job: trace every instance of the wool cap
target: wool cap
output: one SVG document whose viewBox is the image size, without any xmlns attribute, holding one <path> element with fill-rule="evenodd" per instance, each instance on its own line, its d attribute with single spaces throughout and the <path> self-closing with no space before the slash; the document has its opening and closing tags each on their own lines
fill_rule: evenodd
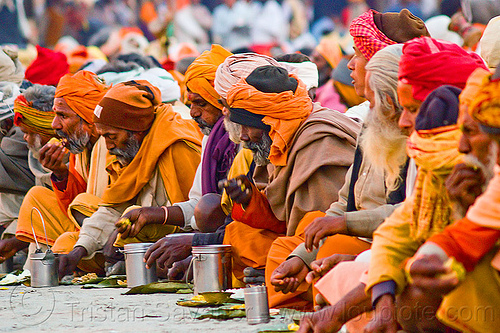
<svg viewBox="0 0 500 333">
<path fill-rule="evenodd" d="M 151 126 L 155 117 L 155 107 L 161 103 L 161 92 L 147 81 L 143 80 L 136 80 L 117 84 L 110 89 L 96 107 L 94 113 L 94 123 L 99 123 L 118 128 L 136 132 L 148 130 Z"/>
<path fill-rule="evenodd" d="M 398 13 L 386 12 L 388 13 L 382 13 L 374 12 L 373 17 L 375 23 L 379 30 L 383 33 L 390 39 L 398 43 L 403 43 L 417 37 L 426 36 L 430 37 L 430 35 L 423 20 L 412 14 L 409 10 L 405 8 Z"/>
<path fill-rule="evenodd" d="M 457 123 L 459 108 L 459 96 L 461 92 L 461 89 L 449 85 L 445 85 L 439 87 L 430 93 L 421 105 L 420 110 L 417 116 L 415 126 L 415 130 L 419 131 L 426 130 L 431 130 L 436 128 L 454 125 Z"/>
<path fill-rule="evenodd" d="M 298 81 L 294 78 L 289 76 L 287 70 L 283 68 L 269 65 L 263 66 L 257 68 L 246 78 L 246 82 L 258 90 L 265 93 L 280 93 L 286 91 L 292 91 L 292 94 L 296 90 L 298 85 Z"/>
</svg>

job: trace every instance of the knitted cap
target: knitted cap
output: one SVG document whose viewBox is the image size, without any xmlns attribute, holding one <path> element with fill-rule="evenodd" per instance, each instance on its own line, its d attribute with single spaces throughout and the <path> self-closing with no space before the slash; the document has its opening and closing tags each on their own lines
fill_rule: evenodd
<svg viewBox="0 0 500 333">
<path fill-rule="evenodd" d="M 262 92 L 269 93 L 280 93 L 289 90 L 295 93 L 298 83 L 296 79 L 292 77 L 289 77 L 287 70 L 283 68 L 269 65 L 256 68 L 246 79 L 246 82 L 254 87 L 258 90 Z"/>
<path fill-rule="evenodd" d="M 398 43 L 403 43 L 417 37 L 426 36 L 431 37 L 424 22 L 419 18 L 411 13 L 408 9 L 403 9 L 398 13 L 374 13 L 373 18 L 375 23 L 381 32 L 385 34 L 390 39 Z"/>
<path fill-rule="evenodd" d="M 449 85 L 445 85 L 439 87 L 429 94 L 421 106 L 416 119 L 415 130 L 419 131 L 424 130 L 429 130 L 441 127 L 453 125 L 457 123 L 459 108 L 459 96 L 461 92 L 461 89 Z"/>
<path fill-rule="evenodd" d="M 161 94 L 158 88 L 151 85 L 148 81 L 141 80 L 129 81 L 115 85 L 110 89 L 96 107 L 94 113 L 94 123 L 99 123 L 118 128 L 137 132 L 148 130 L 151 126 L 155 117 L 155 106 L 161 103 Z"/>
</svg>

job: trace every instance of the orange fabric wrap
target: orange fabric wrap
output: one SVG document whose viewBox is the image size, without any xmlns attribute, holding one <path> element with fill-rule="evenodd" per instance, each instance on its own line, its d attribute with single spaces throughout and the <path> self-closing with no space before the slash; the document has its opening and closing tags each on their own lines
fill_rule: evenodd
<svg viewBox="0 0 500 333">
<path fill-rule="evenodd" d="M 194 62 L 189 66 L 185 74 L 185 83 L 189 91 L 200 95 L 208 102 L 215 107 L 219 109 L 223 109 L 221 105 L 218 101 L 220 98 L 219 94 L 215 91 L 214 86 L 215 74 L 219 65 L 223 63 L 226 58 L 233 54 L 219 45 L 212 45 L 211 51 L 206 51 L 196 58 Z"/>
<path fill-rule="evenodd" d="M 242 79 L 228 91 L 227 102 L 231 108 L 241 108 L 253 113 L 266 116 L 261 120 L 271 127 L 270 134 L 272 142 L 269 159 L 274 166 L 282 166 L 286 165 L 287 157 L 291 146 L 292 140 L 297 130 L 310 114 L 312 110 L 312 103 L 305 85 L 294 73 L 288 75 L 298 80 L 298 86 L 295 92 L 287 91 L 280 93 L 265 93 L 258 90 Z"/>
<path fill-rule="evenodd" d="M 183 156 L 183 162 L 187 170 L 194 167 L 195 171 L 200 159 L 199 152 L 201 148 L 201 142 L 202 136 L 196 123 L 192 120 L 186 120 L 174 111 L 171 105 L 163 104 L 156 107 L 156 116 L 151 128 L 142 143 L 139 151 L 130 164 L 122 168 L 114 157 L 107 167 L 111 180 L 111 184 L 102 196 L 104 206 L 123 203 L 132 200 L 150 180 L 157 164 L 169 198 L 171 203 L 184 201 L 188 199 L 187 195 L 192 184 L 192 180 L 187 186 L 178 180 L 180 170 L 172 170 L 171 157 L 164 153 L 170 146 L 179 141 L 183 141 L 197 152 L 197 160 Z"/>
<path fill-rule="evenodd" d="M 304 229 L 313 221 L 317 218 L 325 216 L 325 212 L 315 211 L 306 214 L 299 224 L 294 236 L 280 237 L 274 241 L 268 253 L 266 265 L 266 284 L 268 287 L 269 303 L 271 307 L 308 307 L 312 308 L 313 304 L 305 300 L 312 298 L 310 294 L 308 297 L 304 294 L 310 292 L 311 285 L 304 281 L 299 286 L 296 291 L 285 294 L 281 292 L 276 292 L 270 283 L 271 276 L 275 269 L 289 257 L 296 247 L 305 241 Z M 326 238 L 325 242 L 320 248 L 316 257 L 317 260 L 328 257 L 335 254 L 351 254 L 356 255 L 370 248 L 370 243 L 366 242 L 355 237 L 339 234 Z"/>
<path fill-rule="evenodd" d="M 55 94 L 56 98 L 62 97 L 73 111 L 76 113 L 88 123 L 93 124 L 93 113 L 96 106 L 104 96 L 109 88 L 98 76 L 91 72 L 82 70 L 73 75 L 67 74 L 60 79 Z"/>
</svg>

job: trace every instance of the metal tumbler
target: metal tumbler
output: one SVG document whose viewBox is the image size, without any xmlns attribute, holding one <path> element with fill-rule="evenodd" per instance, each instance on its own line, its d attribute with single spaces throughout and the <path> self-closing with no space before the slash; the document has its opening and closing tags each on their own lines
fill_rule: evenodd
<svg viewBox="0 0 500 333">
<path fill-rule="evenodd" d="M 269 310 L 267 290 L 266 286 L 253 286 L 244 289 L 244 293 L 245 305 L 246 316 L 248 324 L 255 324 L 266 323 L 270 321 L 270 315 Z"/>
</svg>

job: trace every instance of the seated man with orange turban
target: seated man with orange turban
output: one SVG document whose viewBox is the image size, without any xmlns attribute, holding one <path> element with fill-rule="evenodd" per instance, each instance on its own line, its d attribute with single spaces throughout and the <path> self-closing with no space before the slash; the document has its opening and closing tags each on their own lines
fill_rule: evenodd
<svg viewBox="0 0 500 333">
<path fill-rule="evenodd" d="M 336 111 L 314 106 L 308 94 L 305 84 L 294 74 L 290 74 L 283 68 L 272 66 L 264 66 L 254 69 L 246 79 L 242 79 L 227 92 L 227 103 L 230 108 L 230 120 L 242 126 L 240 137 L 246 147 L 253 151 L 256 168 L 253 179 L 257 187 L 243 175 L 223 183 L 227 192 L 234 202 L 232 216 L 235 221 L 227 225 L 223 243 L 233 245 L 233 273 L 237 279 L 242 280 L 244 268 L 264 269 L 266 263 L 267 255 L 273 241 L 280 235 L 294 235 L 301 220 L 307 212 L 320 210 L 325 211 L 333 201 L 336 201 L 346 173 L 353 160 L 357 136 L 360 129 L 359 124 Z"/>
<path fill-rule="evenodd" d="M 117 84 L 110 89 L 95 108 L 93 119 L 97 132 L 105 141 L 108 152 L 106 166 L 109 184 L 102 195 L 96 211 L 84 221 L 80 231 L 63 234 L 56 242 L 54 250 L 68 255 L 60 257 L 59 271 L 60 277 L 72 273 L 82 258 L 91 259 L 106 243 L 115 229 L 115 223 L 126 210 L 140 206 L 162 206 L 164 223 L 160 225 L 149 225 L 142 229 L 135 239 L 128 239 L 127 242 L 151 242 L 180 229 L 177 225 L 167 224 L 166 206 L 187 200 L 188 196 L 200 159 L 201 134 L 194 121 L 182 119 L 180 115 L 174 112 L 171 105 L 161 103 L 161 92 L 147 81 L 139 80 Z"/>
<path fill-rule="evenodd" d="M 224 118 L 222 114 L 222 106 L 219 102 L 220 97 L 214 88 L 215 73 L 218 67 L 231 53 L 218 45 L 213 45 L 211 50 L 203 52 L 188 68 L 185 75 L 185 81 L 188 89 L 187 99 L 191 104 L 190 114 L 196 122 L 204 135 L 202 142 L 202 157 L 189 193 L 189 200 L 176 203 L 168 207 L 146 207 L 128 212 L 124 217 L 129 218 L 132 223 L 129 227 L 120 227 L 119 231 L 133 237 L 139 232 L 146 222 L 150 224 L 163 224 L 167 213 L 167 223 L 180 226 L 188 230 L 196 230 L 204 232 L 211 232 L 216 230 L 223 221 L 212 219 L 195 219 L 195 207 L 203 196 L 208 195 L 214 198 L 220 197 L 221 191 L 217 185 L 220 180 L 226 178 L 238 149 L 238 145 L 231 141 L 224 127 Z M 161 246 L 169 253 L 175 252 L 178 244 L 192 245 L 193 233 L 160 240 L 153 248 Z M 226 217 L 219 204 L 213 209 L 220 212 L 219 216 Z M 163 268 L 163 262 L 159 262 L 159 266 Z"/>
<path fill-rule="evenodd" d="M 51 126 L 58 136 L 64 138 L 64 145 L 59 143 L 48 143 L 39 150 L 39 162 L 47 169 L 51 170 L 52 190 L 41 186 L 32 187 L 25 197 L 20 212 L 16 234 L 16 238 L 19 246 L 26 247 L 36 239 L 43 244 L 53 245 L 56 239 L 66 231 L 78 231 L 84 216 L 89 216 L 93 205 L 98 199 L 108 184 L 107 176 L 99 178 L 99 174 L 105 173 L 105 148 L 94 128 L 92 117 L 93 110 L 108 88 L 100 79 L 91 72 L 81 71 L 74 75 L 68 74 L 61 78 L 55 92 L 54 105 L 55 116 L 51 122 Z M 31 113 L 22 102 L 18 100 L 17 107 L 21 116 L 17 116 L 18 122 L 25 124 L 29 123 Z M 45 222 L 47 233 L 47 242 L 45 236 L 44 229 L 38 214 L 33 214 L 33 221 L 35 232 L 35 237 L 31 227 L 31 211 L 34 206 L 41 212 Z M 8 256 L 8 247 L 2 247 L 2 255 Z M 68 149 L 70 151 L 69 166 L 65 163 Z M 88 195 L 84 200 L 74 200 L 80 195 Z M 38 117 L 38 122 L 42 122 L 43 118 Z"/>
</svg>

